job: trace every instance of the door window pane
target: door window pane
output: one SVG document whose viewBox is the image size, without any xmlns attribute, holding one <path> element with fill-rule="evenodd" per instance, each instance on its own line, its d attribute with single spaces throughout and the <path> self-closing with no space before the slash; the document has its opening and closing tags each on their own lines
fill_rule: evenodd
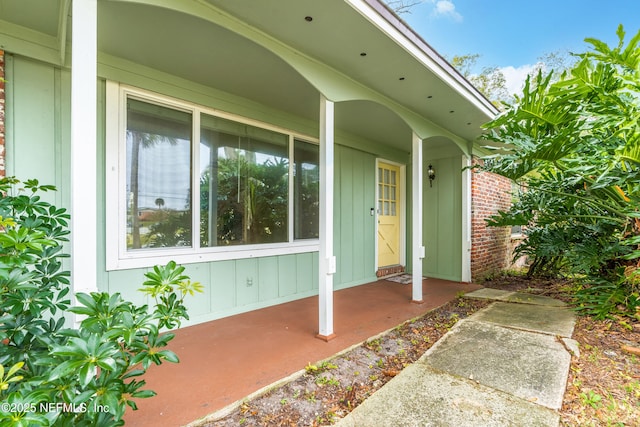
<svg viewBox="0 0 640 427">
<path fill-rule="evenodd" d="M 397 202 L 399 194 L 398 193 L 398 178 L 399 178 L 397 170 L 388 169 L 384 167 L 378 167 L 378 214 L 384 216 L 388 215 L 395 216 L 398 214 L 398 209 Z"/>
<path fill-rule="evenodd" d="M 126 202 L 127 210 L 126 233 L 126 250 L 155 247 L 183 247 L 192 245 L 191 178 L 191 114 L 136 100 L 130 98 L 127 103 L 126 160 Z"/>
</svg>

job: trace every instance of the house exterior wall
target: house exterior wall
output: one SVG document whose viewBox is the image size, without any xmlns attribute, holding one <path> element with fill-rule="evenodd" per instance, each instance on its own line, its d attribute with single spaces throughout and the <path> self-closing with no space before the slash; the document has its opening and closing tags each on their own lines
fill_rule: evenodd
<svg viewBox="0 0 640 427">
<path fill-rule="evenodd" d="M 376 205 L 375 201 L 376 167 L 375 162 L 376 158 L 373 154 L 340 145 L 335 150 L 335 163 L 336 167 L 334 191 L 334 253 L 339 261 L 334 279 L 334 287 L 339 289 L 376 280 L 375 269 L 375 245 L 377 244 L 375 232 L 375 217 L 370 215 L 370 209 Z"/>
<path fill-rule="evenodd" d="M 45 195 L 53 203 L 65 207 L 70 206 L 70 72 L 32 59 L 4 54 L 1 71 L 7 80 L 0 94 L 7 102 L 0 102 L 0 141 L 6 144 L 6 158 L 0 157 L 0 163 L 6 164 L 6 173 L 22 179 L 34 178 L 56 185 L 58 192 Z M 206 286 L 205 296 L 189 300 L 192 324 L 318 294 L 318 252 L 310 252 L 259 258 L 187 264 L 186 273 Z M 375 216 L 370 216 L 370 209 L 375 206 L 375 163 L 377 158 L 385 158 L 407 165 L 407 177 L 412 173 L 406 153 L 389 151 L 372 152 L 374 144 L 352 138 L 338 130 L 336 134 L 334 219 L 334 251 L 338 261 L 334 287 L 338 289 L 354 286 L 376 280 L 375 262 Z M 240 115 L 313 135 L 317 125 L 296 117 L 290 117 L 210 88 L 204 88 L 176 79 L 167 84 L 171 77 L 149 70 L 130 72 L 127 67 L 102 64 L 101 79 L 97 82 L 98 94 L 98 221 L 103 225 L 108 214 L 105 201 L 105 78 L 113 79 L 165 95 L 227 110 Z M 423 265 L 424 275 L 451 280 L 461 280 L 461 156 L 433 160 L 425 159 L 425 165 L 431 162 L 439 173 L 431 188 L 425 173 L 424 194 L 424 240 L 426 255 Z M 508 209 L 511 200 L 509 181 L 492 174 L 474 171 L 472 175 L 472 244 L 471 267 L 474 280 L 511 266 L 511 252 L 516 242 L 511 238 L 510 230 L 486 227 L 484 220 L 500 209 Z M 126 298 L 139 303 L 149 303 L 137 290 L 147 268 L 106 271 L 106 231 L 100 226 L 96 242 L 98 254 L 98 289 L 111 292 L 119 292 Z M 406 269 L 410 271 L 411 248 L 406 238 Z M 406 215 L 411 211 L 411 200 L 406 201 Z M 411 235 L 410 221 L 407 220 L 407 236 Z M 407 195 L 411 190 L 411 183 L 406 181 Z"/>
<path fill-rule="evenodd" d="M 462 194 L 461 190 L 462 186 L 462 161 L 460 156 L 435 159 L 431 159 L 427 156 L 425 160 L 423 208 L 423 240 L 426 256 L 423 262 L 423 274 L 428 277 L 438 278 L 448 280 L 460 281 L 462 273 L 461 253 L 462 249 Z M 436 179 L 430 184 L 425 170 L 430 163 L 436 172 Z"/>
<path fill-rule="evenodd" d="M 512 266 L 512 253 L 517 243 L 517 239 L 512 239 L 510 227 L 488 227 L 485 220 L 500 211 L 506 211 L 510 208 L 512 199 L 511 192 L 511 180 L 495 174 L 472 169 L 472 233 L 471 256 L 471 271 L 473 280 L 479 280 Z M 472 164 L 477 165 L 482 160 L 474 159 Z"/>
<path fill-rule="evenodd" d="M 55 185 L 59 191 L 42 194 L 42 198 L 59 206 L 70 207 L 70 73 L 38 61 L 15 56 L 5 52 L 4 70 L 5 74 L 5 166 L 7 176 L 15 175 L 19 180 L 37 178 L 40 182 Z"/>
<path fill-rule="evenodd" d="M 70 73 L 57 67 L 10 53 L 6 60 L 8 109 L 9 115 L 7 173 L 22 179 L 36 178 L 43 183 L 56 185 L 58 192 L 45 195 L 56 205 L 68 208 L 70 204 Z M 187 301 L 191 319 L 185 326 L 314 295 L 318 292 L 318 252 L 302 253 L 222 261 L 185 264 L 185 274 L 205 285 L 205 293 Z M 117 214 L 106 206 L 105 197 L 106 180 L 105 163 L 107 144 L 105 139 L 106 89 L 105 79 L 113 79 L 157 93 L 223 109 L 243 116 L 281 126 L 310 135 L 315 134 L 317 125 L 296 117 L 287 117 L 278 112 L 209 88 L 204 88 L 149 70 L 131 73 L 124 67 L 112 68 L 102 64 L 101 78 L 97 81 L 98 101 L 98 186 L 98 235 L 96 241 L 98 257 L 98 290 L 112 293 L 119 292 L 125 298 L 138 304 L 146 304 L 150 302 L 138 289 L 148 268 L 141 268 L 107 271 L 105 218 Z M 334 285 L 338 289 L 355 286 L 375 280 L 375 217 L 370 215 L 370 209 L 375 206 L 375 161 L 379 156 L 406 163 L 408 154 L 397 151 L 372 152 L 366 150 L 367 141 L 357 140 L 337 130 L 335 151 L 334 250 L 338 262 Z"/>
</svg>

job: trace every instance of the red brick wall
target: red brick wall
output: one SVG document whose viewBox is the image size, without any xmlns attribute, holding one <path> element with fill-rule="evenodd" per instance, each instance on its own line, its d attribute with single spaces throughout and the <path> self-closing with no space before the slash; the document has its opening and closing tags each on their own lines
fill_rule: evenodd
<svg viewBox="0 0 640 427">
<path fill-rule="evenodd" d="M 478 280 L 511 266 L 512 251 L 514 246 L 511 237 L 511 227 L 487 227 L 485 220 L 500 210 L 505 211 L 509 209 L 511 202 L 511 181 L 498 175 L 473 169 L 472 174 L 472 230 L 471 253 L 471 272 L 473 280 Z M 480 160 L 474 159 L 474 165 Z"/>
<path fill-rule="evenodd" d="M 5 95 L 4 72 L 4 51 L 0 49 L 0 177 L 5 177 Z"/>
</svg>

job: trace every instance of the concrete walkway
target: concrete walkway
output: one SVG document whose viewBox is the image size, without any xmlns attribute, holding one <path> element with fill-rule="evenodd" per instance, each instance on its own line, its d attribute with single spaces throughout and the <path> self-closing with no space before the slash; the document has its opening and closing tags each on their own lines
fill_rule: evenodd
<svg viewBox="0 0 640 427">
<path fill-rule="evenodd" d="M 521 426 L 557 426 L 570 366 L 571 352 L 578 352 L 576 342 L 570 339 L 575 321 L 573 313 L 559 300 L 523 293 L 502 291 L 486 288 L 464 295 L 469 298 L 489 299 L 496 302 L 472 316 L 459 322 L 415 363 L 409 366 L 338 423 L 338 427 L 415 426 L 454 426 L 458 427 Z"/>
</svg>

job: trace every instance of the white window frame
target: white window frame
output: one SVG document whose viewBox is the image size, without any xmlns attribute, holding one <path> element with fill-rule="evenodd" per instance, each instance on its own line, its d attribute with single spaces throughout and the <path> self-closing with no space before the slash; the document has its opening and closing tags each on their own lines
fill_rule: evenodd
<svg viewBox="0 0 640 427">
<path fill-rule="evenodd" d="M 319 251 L 319 239 L 294 240 L 293 165 L 295 139 L 314 144 L 319 144 L 318 139 L 289 130 L 215 109 L 206 107 L 111 81 L 106 81 L 106 129 L 105 133 L 106 145 L 105 189 L 106 271 L 125 269 L 142 268 L 166 263 L 171 260 L 181 264 L 251 258 L 312 252 Z M 126 250 L 126 198 L 124 193 L 126 186 L 126 101 L 128 97 L 191 113 L 193 118 L 192 148 L 192 194 L 199 194 L 199 163 L 200 115 L 205 114 L 223 118 L 289 135 L 288 231 L 288 242 L 239 245 L 201 248 L 199 238 L 192 239 L 192 248 L 162 248 Z M 199 197 L 192 197 L 192 234 L 199 236 Z"/>
</svg>

